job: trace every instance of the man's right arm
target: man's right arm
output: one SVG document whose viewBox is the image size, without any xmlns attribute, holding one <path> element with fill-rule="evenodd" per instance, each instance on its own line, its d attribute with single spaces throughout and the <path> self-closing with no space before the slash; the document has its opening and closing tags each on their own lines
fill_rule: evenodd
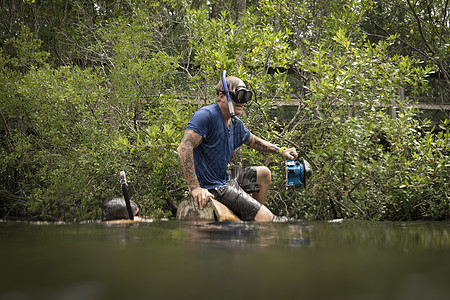
<svg viewBox="0 0 450 300">
<path fill-rule="evenodd" d="M 193 151 L 196 147 L 200 145 L 203 140 L 202 136 L 192 130 L 187 129 L 184 134 L 183 138 L 177 149 L 178 154 L 180 161 L 181 166 L 191 194 L 194 198 L 194 204 L 199 208 L 203 208 L 206 204 L 209 198 L 214 196 L 206 189 L 201 188 L 196 175 L 195 171 Z"/>
</svg>

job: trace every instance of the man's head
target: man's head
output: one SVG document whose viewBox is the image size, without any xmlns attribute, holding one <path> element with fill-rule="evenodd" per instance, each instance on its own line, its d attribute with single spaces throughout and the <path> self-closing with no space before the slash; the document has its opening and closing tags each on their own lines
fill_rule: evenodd
<svg viewBox="0 0 450 300">
<path fill-rule="evenodd" d="M 102 206 L 102 215 L 101 220 L 104 221 L 122 219 L 128 219 L 129 216 L 127 211 L 125 199 L 123 197 L 121 198 L 114 198 L 109 201 Z M 134 217 L 138 214 L 139 210 L 139 208 L 135 202 L 131 201 L 130 202 Z"/>
<path fill-rule="evenodd" d="M 226 81 L 230 94 L 233 104 L 236 115 L 240 115 L 243 110 L 243 105 L 251 100 L 252 96 L 252 92 L 246 88 L 244 82 L 240 79 L 234 76 L 227 76 Z M 218 97 L 218 102 L 222 101 L 227 101 L 225 90 L 221 79 L 216 86 L 216 93 Z"/>
</svg>

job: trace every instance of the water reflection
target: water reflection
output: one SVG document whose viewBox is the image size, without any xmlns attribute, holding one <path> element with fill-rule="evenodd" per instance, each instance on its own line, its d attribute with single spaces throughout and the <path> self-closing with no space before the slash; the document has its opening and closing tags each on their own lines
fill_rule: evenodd
<svg viewBox="0 0 450 300">
<path fill-rule="evenodd" d="M 191 239 L 187 239 L 187 243 L 194 245 L 199 245 L 217 247 L 244 248 L 278 246 L 308 247 L 311 243 L 310 236 L 309 227 L 300 222 L 283 224 L 273 223 L 233 222 L 214 222 L 212 223 L 194 223 L 185 229 L 186 233 L 190 235 Z"/>
<path fill-rule="evenodd" d="M 9 222 L 0 222 L 0 266 L 0 299 L 127 299 L 131 297 L 155 299 L 330 299 L 447 299 L 450 292 L 450 257 L 449 222 L 393 223 L 380 223 L 345 220 L 337 223 L 319 222 L 259 223 L 201 223 L 155 220 L 154 222 L 127 224 L 33 224 Z"/>
<path fill-rule="evenodd" d="M 411 222 L 407 223 L 373 222 L 345 220 L 337 222 L 290 222 L 286 223 L 214 222 L 210 223 L 202 222 L 183 222 L 183 230 L 188 237 L 185 242 L 196 246 L 249 248 L 258 247 L 314 247 L 322 249 L 332 248 L 337 249 L 362 249 L 373 251 L 392 249 L 406 253 L 411 252 L 416 252 L 429 249 L 434 250 L 448 250 L 450 246 L 450 222 Z"/>
</svg>

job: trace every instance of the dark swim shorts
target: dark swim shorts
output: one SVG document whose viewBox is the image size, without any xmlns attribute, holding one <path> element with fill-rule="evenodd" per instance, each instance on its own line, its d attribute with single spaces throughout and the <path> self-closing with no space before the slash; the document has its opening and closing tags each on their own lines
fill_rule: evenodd
<svg viewBox="0 0 450 300">
<path fill-rule="evenodd" d="M 243 168 L 240 166 L 234 166 L 230 174 L 230 181 L 226 186 L 208 190 L 214 195 L 216 200 L 224 204 L 239 217 L 242 221 L 253 221 L 261 206 L 261 204 L 255 199 L 251 197 L 249 193 L 259 192 L 259 187 L 257 183 L 257 172 L 256 167 Z"/>
</svg>

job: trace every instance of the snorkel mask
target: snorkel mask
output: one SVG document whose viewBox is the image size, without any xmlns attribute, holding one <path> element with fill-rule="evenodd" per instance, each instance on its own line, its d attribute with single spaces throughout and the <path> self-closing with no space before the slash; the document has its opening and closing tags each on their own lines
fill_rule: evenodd
<svg viewBox="0 0 450 300">
<path fill-rule="evenodd" d="M 235 87 L 235 91 L 229 91 L 228 86 L 226 80 L 226 70 L 224 70 L 222 76 L 222 82 L 224 89 L 224 91 L 223 91 L 226 95 L 230 113 L 230 116 L 233 124 L 236 124 L 236 117 L 234 112 L 234 108 L 232 102 L 232 100 L 237 103 L 242 104 L 246 103 L 250 101 L 253 93 L 249 90 L 242 86 Z"/>
<path fill-rule="evenodd" d="M 229 93 L 231 97 L 232 100 L 237 103 L 242 104 L 248 103 L 252 98 L 252 91 L 249 90 L 244 87 L 240 86 L 239 86 L 237 87 L 236 87 L 234 93 L 233 91 L 229 91 Z"/>
</svg>

